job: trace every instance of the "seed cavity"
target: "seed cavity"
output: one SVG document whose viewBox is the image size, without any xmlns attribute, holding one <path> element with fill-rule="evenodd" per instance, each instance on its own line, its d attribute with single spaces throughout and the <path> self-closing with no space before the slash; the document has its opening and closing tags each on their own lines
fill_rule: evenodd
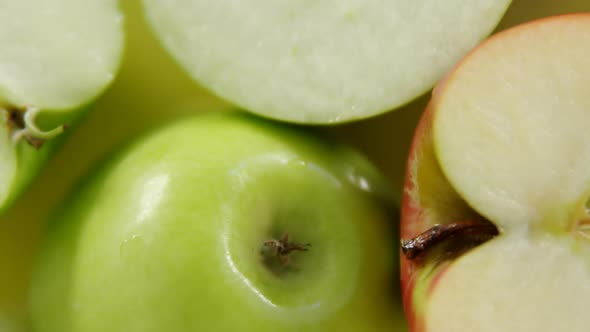
<svg viewBox="0 0 590 332">
<path fill-rule="evenodd" d="M 415 237 L 408 240 L 401 240 L 401 246 L 402 252 L 408 260 L 417 260 L 427 255 L 436 249 L 444 245 L 442 252 L 443 258 L 449 258 L 456 257 L 481 244 L 488 241 L 499 234 L 498 230 L 494 225 L 489 222 L 479 221 L 466 221 L 448 224 L 438 224 Z"/>
</svg>

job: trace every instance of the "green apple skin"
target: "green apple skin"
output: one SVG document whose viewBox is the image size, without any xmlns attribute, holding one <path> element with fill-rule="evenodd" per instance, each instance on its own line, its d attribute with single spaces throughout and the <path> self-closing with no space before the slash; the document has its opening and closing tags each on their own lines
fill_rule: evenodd
<svg viewBox="0 0 590 332">
<path fill-rule="evenodd" d="M 29 282 L 34 255 L 38 250 L 43 224 L 76 184 L 78 179 L 85 174 L 109 151 L 150 128 L 183 115 L 192 114 L 197 110 L 217 110 L 228 108 L 227 104 L 199 89 L 175 64 L 161 48 L 144 22 L 139 0 L 121 1 L 120 6 L 125 18 L 125 55 L 113 84 L 94 102 L 89 105 L 92 109 L 72 113 L 82 117 L 74 122 L 68 119 L 47 119 L 48 113 L 39 114 L 41 128 L 51 129 L 56 124 L 66 123 L 70 126 L 64 133 L 49 141 L 38 151 L 24 143 L 22 149 L 38 161 L 25 163 L 34 170 L 28 171 L 21 167 L 23 185 L 21 195 L 17 195 L 18 190 L 14 191 L 8 208 L 0 214 L 0 332 L 16 332 L 27 331 Z M 108 136 L 104 133 L 108 127 Z"/>
<path fill-rule="evenodd" d="M 35 178 L 46 164 L 60 142 L 64 140 L 61 136 L 47 142 L 41 149 L 36 149 L 25 142 L 19 142 L 15 149 L 16 158 L 18 166 L 6 198 L 0 205 L 0 214 L 3 214 L 12 207 L 15 201 L 30 185 Z"/>
<path fill-rule="evenodd" d="M 31 305 L 34 331 L 92 332 L 99 331 L 405 331 L 397 287 L 394 226 L 396 218 L 395 199 L 376 170 L 354 150 L 318 138 L 311 133 L 237 113 L 213 113 L 186 119 L 143 138 L 108 163 L 72 197 L 50 226 L 33 275 Z M 263 262 L 263 241 L 280 238 L 286 232 L 293 242 L 311 243 L 308 251 L 294 253 L 286 265 L 274 264 L 274 270 Z"/>
</svg>

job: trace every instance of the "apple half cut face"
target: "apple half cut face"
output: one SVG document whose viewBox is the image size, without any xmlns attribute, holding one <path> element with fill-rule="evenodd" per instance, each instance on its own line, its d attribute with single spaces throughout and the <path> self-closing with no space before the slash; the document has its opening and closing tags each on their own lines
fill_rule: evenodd
<svg viewBox="0 0 590 332">
<path fill-rule="evenodd" d="M 590 104 L 590 12 L 548 18 L 528 23 L 497 34 L 469 54 L 438 86 L 417 130 L 409 159 L 402 212 L 402 283 L 405 311 L 413 331 L 536 331 L 588 331 L 587 310 L 590 305 Z"/>
<path fill-rule="evenodd" d="M 395 200 L 384 180 L 370 163 L 355 151 L 305 131 L 269 122 L 244 113 L 219 113 L 190 117 L 144 137 L 94 174 L 57 216 L 49 228 L 34 272 L 31 294 L 33 324 L 38 332 L 176 331 L 403 331 L 406 327 L 399 298 L 397 260 L 393 253 L 396 236 L 394 229 L 397 212 Z"/>
<path fill-rule="evenodd" d="M 369 117 L 403 105 L 428 90 L 468 51 L 492 31 L 509 5 L 509 0 L 428 0 L 424 1 L 376 0 L 268 1 L 264 0 L 144 0 L 147 17 L 162 43 L 193 78 L 218 95 L 246 109 L 266 117 L 301 123 L 338 123 Z"/>
<path fill-rule="evenodd" d="M 0 189 L 0 210 L 10 203 L 14 198 L 32 178 L 47 158 L 53 145 L 49 141 L 61 134 L 66 126 L 71 125 L 80 114 L 84 106 L 102 91 L 113 80 L 122 54 L 123 42 L 122 16 L 118 9 L 118 0 L 49 0 L 45 1 L 29 0 L 0 0 Z"/>
</svg>

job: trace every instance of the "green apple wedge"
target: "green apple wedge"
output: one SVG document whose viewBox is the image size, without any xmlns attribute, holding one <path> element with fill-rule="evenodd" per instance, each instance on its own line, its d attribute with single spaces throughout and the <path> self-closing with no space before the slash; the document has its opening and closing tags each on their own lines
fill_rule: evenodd
<svg viewBox="0 0 590 332">
<path fill-rule="evenodd" d="M 337 123 L 351 121 L 376 115 L 405 104 L 427 91 L 467 52 L 493 30 L 510 4 L 508 0 L 385 1 L 379 0 L 270 1 L 260 0 L 144 0 L 148 20 L 161 41 L 174 57 L 191 76 L 219 96 L 260 115 L 286 121 L 304 123 Z"/>
<path fill-rule="evenodd" d="M 438 86 L 416 133 L 409 160 L 402 213 L 402 284 L 405 311 L 412 331 L 460 332 L 515 331 L 523 332 L 588 331 L 586 309 L 590 304 L 590 149 L 590 56 L 590 12 L 551 17 L 531 22 L 503 31 L 486 41 L 460 62 Z"/>
<path fill-rule="evenodd" d="M 0 0 L 0 187 L 0 212 L 8 206 L 40 170 L 55 146 L 55 138 L 63 132 L 65 127 L 74 124 L 88 106 L 89 102 L 107 87 L 114 77 L 122 54 L 123 44 L 123 20 L 116 0 L 50 0 L 46 1 L 28 0 Z"/>
<path fill-rule="evenodd" d="M 299 128 L 284 126 L 241 113 L 224 112 L 197 115 L 145 136 L 107 163 L 76 192 L 51 223 L 34 272 L 31 293 L 33 331 L 63 332 L 120 331 L 404 331 L 405 326 L 399 298 L 396 258 L 393 254 L 397 216 L 394 197 L 383 179 L 368 161 L 354 150 L 320 138 Z"/>
</svg>

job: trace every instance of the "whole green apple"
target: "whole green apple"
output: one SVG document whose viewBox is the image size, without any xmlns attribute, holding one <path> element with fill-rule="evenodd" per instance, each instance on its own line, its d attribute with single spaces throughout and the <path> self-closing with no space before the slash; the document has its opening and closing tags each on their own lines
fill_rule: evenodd
<svg viewBox="0 0 590 332">
<path fill-rule="evenodd" d="M 146 136 L 107 164 L 76 193 L 50 226 L 33 275 L 31 298 L 34 331 L 86 332 L 99 331 L 396 331 L 405 328 L 398 299 L 395 250 L 395 200 L 382 178 L 366 159 L 349 148 L 326 141 L 295 127 L 284 126 L 238 113 L 214 113 L 193 117 Z"/>
</svg>

